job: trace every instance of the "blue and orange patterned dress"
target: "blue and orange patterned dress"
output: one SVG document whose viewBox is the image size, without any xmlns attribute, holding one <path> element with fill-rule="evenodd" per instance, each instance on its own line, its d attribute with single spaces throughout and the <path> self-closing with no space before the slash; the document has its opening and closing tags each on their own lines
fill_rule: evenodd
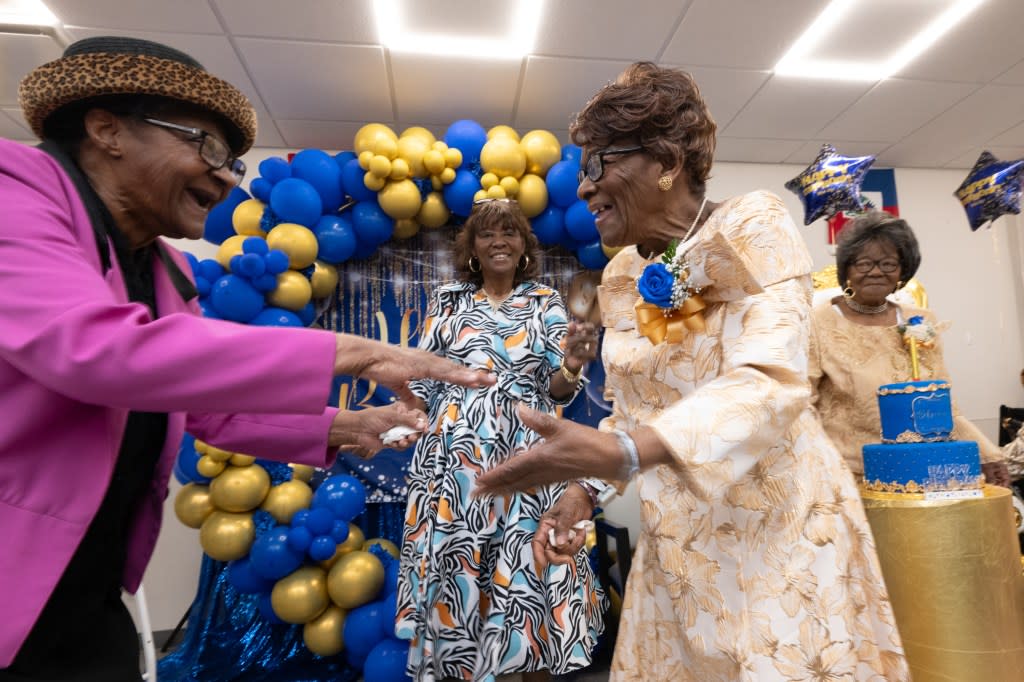
<svg viewBox="0 0 1024 682">
<path fill-rule="evenodd" d="M 498 674 L 547 669 L 558 675 L 590 664 L 591 650 L 601 629 L 602 595 L 582 550 L 574 564 L 548 567 L 538 576 L 530 545 L 541 514 L 550 508 L 564 489 L 564 484 L 540 489 L 533 493 L 478 499 L 471 497 L 476 476 L 527 446 L 538 437 L 521 423 L 515 408 L 520 401 L 545 412 L 555 412 L 556 403 L 549 394 L 549 378 L 562 362 L 561 342 L 567 331 L 566 309 L 557 291 L 525 281 L 494 311 L 484 294 L 469 283 L 448 284 L 439 288 L 433 297 L 419 346 L 476 368 L 486 368 L 497 374 L 497 384 L 480 390 L 426 380 L 412 383 L 412 391 L 427 403 L 431 429 L 419 440 L 410 469 L 408 507 L 401 557 L 396 634 L 411 641 L 407 672 L 419 681 L 448 677 L 469 680 L 492 680 Z"/>
</svg>

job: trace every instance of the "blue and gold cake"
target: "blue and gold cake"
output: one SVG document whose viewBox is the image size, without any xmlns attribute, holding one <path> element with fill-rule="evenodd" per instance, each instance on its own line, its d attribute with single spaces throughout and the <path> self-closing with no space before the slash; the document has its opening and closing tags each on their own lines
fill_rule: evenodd
<svg viewBox="0 0 1024 682">
<path fill-rule="evenodd" d="M 905 382 L 880 386 L 877 392 L 881 423 L 881 443 L 865 445 L 863 449 L 865 488 L 872 491 L 932 496 L 965 497 L 980 496 L 983 480 L 978 446 L 976 442 L 948 440 L 954 426 L 949 382 L 944 380 Z"/>
</svg>

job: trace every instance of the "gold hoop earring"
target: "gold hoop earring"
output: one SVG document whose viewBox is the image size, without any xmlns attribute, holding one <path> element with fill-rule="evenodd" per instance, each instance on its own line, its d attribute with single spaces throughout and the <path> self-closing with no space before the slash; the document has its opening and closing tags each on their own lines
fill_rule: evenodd
<svg viewBox="0 0 1024 682">
<path fill-rule="evenodd" d="M 855 292 L 850 285 L 852 283 L 848 279 L 846 285 L 842 292 L 843 297 L 847 299 L 851 299 L 855 296 Z"/>
<path fill-rule="evenodd" d="M 479 260 L 475 256 L 471 256 L 468 261 L 468 268 L 470 272 L 475 273 L 480 272 L 480 267 Z M 476 267 L 474 270 L 474 259 L 476 262 Z"/>
<path fill-rule="evenodd" d="M 896 286 L 894 290 L 894 293 L 900 289 L 904 286 L 904 282 L 902 280 L 898 280 L 896 284 Z"/>
<path fill-rule="evenodd" d="M 519 264 L 520 269 L 524 270 L 528 268 L 530 264 L 530 259 L 529 255 L 525 254 L 521 257 Z"/>
<path fill-rule="evenodd" d="M 660 191 L 664 192 L 668 191 L 672 188 L 673 184 L 673 180 L 671 176 L 661 176 L 658 180 L 658 187 Z"/>
</svg>

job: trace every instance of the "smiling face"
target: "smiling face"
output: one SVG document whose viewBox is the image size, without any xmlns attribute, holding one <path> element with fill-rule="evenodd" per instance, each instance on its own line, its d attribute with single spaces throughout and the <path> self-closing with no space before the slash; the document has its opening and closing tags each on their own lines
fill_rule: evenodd
<svg viewBox="0 0 1024 682">
<path fill-rule="evenodd" d="M 479 260 L 481 272 L 485 285 L 494 285 L 499 283 L 511 285 L 526 247 L 524 238 L 518 227 L 510 221 L 498 221 L 478 227 L 472 243 L 472 253 Z"/>
<path fill-rule="evenodd" d="M 850 264 L 846 272 L 850 287 L 854 292 L 854 299 L 859 303 L 869 306 L 879 306 L 888 295 L 894 292 L 901 277 L 900 259 L 898 249 L 888 239 L 876 238 L 867 242 Z"/>
</svg>

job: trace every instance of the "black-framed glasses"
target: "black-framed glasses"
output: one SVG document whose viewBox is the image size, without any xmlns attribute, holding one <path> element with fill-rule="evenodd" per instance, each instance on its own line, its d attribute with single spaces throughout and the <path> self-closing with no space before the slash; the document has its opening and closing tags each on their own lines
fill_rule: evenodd
<svg viewBox="0 0 1024 682">
<path fill-rule="evenodd" d="M 227 166 L 234 177 L 236 185 L 240 183 L 244 177 L 247 169 L 245 163 L 233 156 L 230 149 L 225 142 L 212 134 L 199 128 L 185 126 L 149 117 L 142 117 L 143 121 L 152 125 L 185 134 L 189 141 L 199 142 L 199 154 L 201 159 L 214 170 Z"/>
<path fill-rule="evenodd" d="M 866 274 L 870 272 L 877 266 L 882 273 L 886 274 L 890 274 L 900 269 L 900 262 L 896 259 L 890 259 L 876 260 L 865 258 L 855 260 L 851 265 L 858 273 Z"/>
<path fill-rule="evenodd" d="M 585 177 L 592 182 L 597 182 L 603 177 L 604 169 L 604 157 L 609 156 L 633 153 L 645 149 L 641 144 L 635 146 L 616 148 L 611 148 L 596 152 L 589 156 L 583 168 L 578 173 L 578 183 L 582 183 Z"/>
</svg>

